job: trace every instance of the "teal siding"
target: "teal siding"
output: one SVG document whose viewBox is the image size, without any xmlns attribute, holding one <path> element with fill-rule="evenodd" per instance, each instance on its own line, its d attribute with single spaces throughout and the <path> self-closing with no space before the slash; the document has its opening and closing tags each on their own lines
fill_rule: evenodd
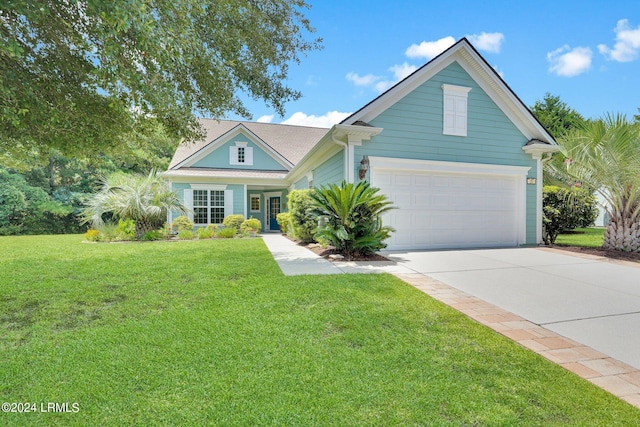
<svg viewBox="0 0 640 427">
<path fill-rule="evenodd" d="M 355 147 L 354 168 L 356 177 L 362 155 L 385 157 L 505 165 L 526 166 L 531 168 L 528 177 L 543 179 L 536 176 L 536 162 L 521 150 L 528 140 L 471 77 L 464 70 L 458 63 L 454 62 L 372 120 L 370 124 L 384 129 L 382 133 L 359 146 Z M 446 135 L 442 134 L 443 108 L 443 95 L 441 87 L 444 83 L 468 87 L 472 88 L 468 95 L 467 116 L 467 137 Z M 527 223 L 526 240 L 530 245 L 536 243 L 536 199 L 535 186 L 527 186 Z"/>
<path fill-rule="evenodd" d="M 244 200 L 245 202 L 244 193 L 244 185 L 235 184 L 237 185 L 227 185 L 225 189 L 233 191 L 233 214 L 239 214 L 244 215 L 245 210 L 244 209 Z"/>
<path fill-rule="evenodd" d="M 299 180 L 294 183 L 294 189 L 308 189 L 309 187 L 309 183 L 306 175 Z"/>
<path fill-rule="evenodd" d="M 177 195 L 179 199 L 183 202 L 184 202 L 184 190 L 187 189 L 191 188 L 189 184 L 175 183 L 171 183 L 171 189 L 176 192 Z M 170 219 L 171 217 L 171 222 L 181 215 L 177 212 L 173 211 L 171 213 Z"/>
<path fill-rule="evenodd" d="M 318 187 L 329 184 L 338 184 L 345 179 L 344 174 L 344 155 L 343 151 L 340 151 L 317 167 L 313 171 L 313 179 L 314 187 Z"/>
<path fill-rule="evenodd" d="M 287 170 L 270 155 L 244 135 L 241 134 L 224 144 L 195 163 L 192 167 L 223 168 L 258 170 Z M 230 165 L 229 158 L 229 147 L 234 146 L 236 142 L 247 142 L 247 147 L 253 147 L 253 165 Z"/>
</svg>

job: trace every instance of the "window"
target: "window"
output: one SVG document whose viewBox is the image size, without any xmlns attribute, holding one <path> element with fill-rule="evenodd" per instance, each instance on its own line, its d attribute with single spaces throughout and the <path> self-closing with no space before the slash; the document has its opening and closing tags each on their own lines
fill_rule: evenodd
<svg viewBox="0 0 640 427">
<path fill-rule="evenodd" d="M 225 196 L 223 190 L 193 190 L 193 198 L 194 224 L 221 224 L 225 216 L 225 207 L 224 209 Z"/>
<path fill-rule="evenodd" d="M 448 135 L 467 136 L 467 102 L 468 94 L 471 88 L 446 84 L 442 84 L 443 96 L 443 134 Z"/>
<path fill-rule="evenodd" d="M 250 198 L 250 211 L 253 212 L 259 212 L 260 210 L 260 195 L 251 195 Z"/>
<path fill-rule="evenodd" d="M 246 142 L 235 142 L 235 145 L 229 147 L 230 152 L 229 155 L 229 159 L 230 165 L 244 165 L 253 166 L 253 147 L 248 147 Z"/>
</svg>

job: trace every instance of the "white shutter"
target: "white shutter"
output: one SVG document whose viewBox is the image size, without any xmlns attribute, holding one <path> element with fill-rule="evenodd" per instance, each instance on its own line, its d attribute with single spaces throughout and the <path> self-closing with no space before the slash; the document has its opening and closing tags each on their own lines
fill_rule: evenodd
<svg viewBox="0 0 640 427">
<path fill-rule="evenodd" d="M 225 217 L 229 216 L 229 215 L 233 214 L 233 190 L 224 190 L 224 212 Z"/>
<path fill-rule="evenodd" d="M 185 189 L 183 195 L 184 202 L 185 206 L 189 209 L 188 217 L 192 222 L 194 218 L 193 207 L 193 189 Z"/>
<path fill-rule="evenodd" d="M 232 165 L 237 165 L 238 163 L 238 147 L 236 146 L 230 146 L 229 149 L 229 164 Z"/>
<path fill-rule="evenodd" d="M 471 88 L 444 84 L 442 85 L 443 93 L 443 134 L 448 135 L 467 136 L 467 104 L 468 94 Z"/>
<path fill-rule="evenodd" d="M 253 147 L 246 147 L 245 150 L 245 164 L 248 165 L 253 165 Z"/>
</svg>

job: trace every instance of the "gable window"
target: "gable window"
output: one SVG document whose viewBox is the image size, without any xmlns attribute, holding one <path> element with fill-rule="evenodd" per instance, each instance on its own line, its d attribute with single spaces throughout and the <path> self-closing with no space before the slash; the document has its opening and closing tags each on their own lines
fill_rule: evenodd
<svg viewBox="0 0 640 427">
<path fill-rule="evenodd" d="M 193 209 L 194 215 L 193 220 L 194 224 L 221 224 L 225 216 L 225 194 L 224 190 L 193 190 Z"/>
<path fill-rule="evenodd" d="M 229 161 L 230 165 L 246 165 L 250 166 L 253 165 L 253 147 L 248 147 L 246 142 L 235 142 L 235 145 L 229 147 Z"/>
<path fill-rule="evenodd" d="M 467 104 L 468 94 L 471 88 L 446 84 L 442 84 L 443 96 L 443 134 L 448 135 L 467 136 Z"/>
<path fill-rule="evenodd" d="M 260 212 L 260 195 L 255 194 L 250 196 L 250 211 L 253 212 Z"/>
</svg>

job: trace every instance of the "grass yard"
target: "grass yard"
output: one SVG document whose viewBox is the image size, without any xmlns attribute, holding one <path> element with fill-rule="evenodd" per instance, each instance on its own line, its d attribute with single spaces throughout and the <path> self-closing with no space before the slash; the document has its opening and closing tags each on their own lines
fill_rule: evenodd
<svg viewBox="0 0 640 427">
<path fill-rule="evenodd" d="M 555 425 L 624 426 L 640 425 L 639 410 L 471 320 L 390 275 L 355 275 L 284 277 L 260 239 L 112 244 L 82 244 L 82 236 L 0 237 L 0 396 L 3 402 L 35 402 L 78 403 L 78 413 L 0 413 L 0 425 L 79 425 L 166 425 L 283 426 L 502 425 L 551 426 Z"/>
<path fill-rule="evenodd" d="M 562 245 L 599 248 L 603 246 L 605 229 L 603 228 L 577 228 L 571 232 L 558 235 L 555 244 Z"/>
</svg>

